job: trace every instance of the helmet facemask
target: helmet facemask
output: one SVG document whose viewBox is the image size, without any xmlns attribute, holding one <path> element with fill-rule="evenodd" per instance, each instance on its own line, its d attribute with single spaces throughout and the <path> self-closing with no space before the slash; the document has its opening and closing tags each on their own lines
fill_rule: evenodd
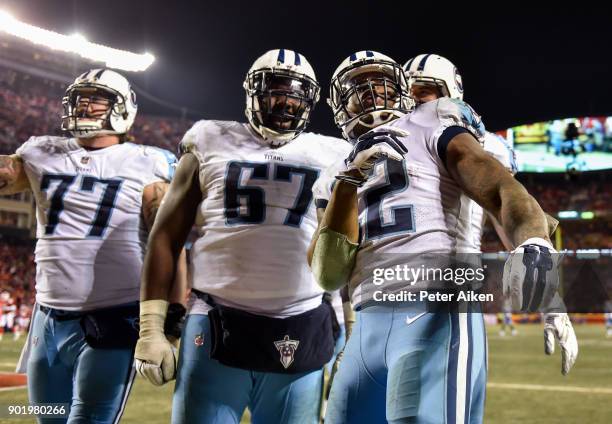
<svg viewBox="0 0 612 424">
<path fill-rule="evenodd" d="M 68 88 L 62 102 L 64 113 L 62 117 L 62 130 L 71 132 L 75 136 L 81 138 L 92 138 L 100 135 L 115 134 L 122 134 L 126 131 L 117 131 L 115 120 L 127 120 L 127 112 L 123 95 L 117 91 L 101 85 L 87 83 L 85 84 L 75 84 Z"/>
<path fill-rule="evenodd" d="M 445 81 L 441 79 L 430 77 L 422 76 L 417 73 L 413 73 L 413 75 L 408 75 L 408 82 L 410 89 L 411 97 L 415 102 L 419 103 L 419 100 L 415 98 L 412 94 L 412 88 L 416 86 L 426 86 L 435 88 L 438 92 L 438 97 L 451 97 L 450 92 L 447 85 Z"/>
<path fill-rule="evenodd" d="M 344 135 L 350 139 L 354 139 L 371 129 L 378 127 L 406 114 L 411 106 L 407 89 L 407 83 L 402 68 L 396 63 L 380 60 L 363 63 L 356 63 L 342 71 L 332 80 L 330 104 L 333 110 L 336 123 L 342 128 Z"/>
<path fill-rule="evenodd" d="M 245 82 L 247 101 L 246 113 L 250 123 L 257 133 L 273 145 L 281 145 L 297 137 L 306 127 L 309 122 L 311 114 L 318 99 L 320 87 L 316 81 L 304 75 L 281 69 L 267 69 L 254 70 L 247 75 Z"/>
</svg>

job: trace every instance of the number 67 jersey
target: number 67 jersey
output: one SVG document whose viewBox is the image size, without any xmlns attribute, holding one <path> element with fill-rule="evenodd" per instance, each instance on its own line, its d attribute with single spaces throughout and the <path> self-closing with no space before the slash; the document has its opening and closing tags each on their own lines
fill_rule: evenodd
<svg viewBox="0 0 612 424">
<path fill-rule="evenodd" d="M 202 197 L 196 216 L 198 235 L 191 252 L 191 271 L 192 285 L 195 289 L 212 295 L 216 302 L 267 316 L 286 317 L 315 308 L 321 303 L 321 290 L 314 280 L 306 259 L 307 248 L 318 223 L 311 189 L 321 171 L 350 151 L 350 145 L 342 140 L 304 132 L 294 140 L 276 149 L 250 131 L 248 124 L 228 121 L 198 121 L 186 134 L 181 144 L 182 149 L 195 155 L 200 163 L 199 179 Z M 195 313 L 206 313 L 206 306 L 196 304 L 191 310 Z"/>
<path fill-rule="evenodd" d="M 161 181 L 170 182 L 177 160 L 170 152 L 153 147 L 124 143 L 97 150 L 87 150 L 81 147 L 74 138 L 44 136 L 31 138 L 15 152 L 21 158 L 35 198 L 37 210 L 37 242 L 35 256 L 37 267 L 36 283 L 37 303 L 49 307 L 66 310 L 92 310 L 137 301 L 139 297 L 140 278 L 147 232 L 141 214 L 143 188 L 149 184 Z"/>
</svg>

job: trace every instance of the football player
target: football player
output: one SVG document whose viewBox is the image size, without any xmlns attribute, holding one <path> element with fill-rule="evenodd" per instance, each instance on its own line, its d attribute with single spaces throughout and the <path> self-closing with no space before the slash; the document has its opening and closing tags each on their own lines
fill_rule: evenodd
<svg viewBox="0 0 612 424">
<path fill-rule="evenodd" d="M 327 206 L 309 252 L 313 273 L 324 289 L 331 290 L 348 283 L 358 318 L 331 390 L 326 423 L 389 422 L 482 422 L 486 376 L 485 330 L 478 303 L 457 300 L 456 288 L 435 278 L 424 278 L 408 281 L 394 274 L 385 283 L 385 293 L 402 293 L 411 290 L 427 294 L 456 293 L 448 302 L 418 301 L 390 303 L 378 303 L 373 276 L 378 270 L 391 270 L 399 264 L 414 268 L 451 265 L 456 251 L 461 192 L 465 193 L 482 205 L 498 219 L 514 244 L 536 254 L 535 267 L 550 259 L 554 251 L 548 237 L 546 219 L 538 204 L 506 170 L 483 150 L 478 139 L 483 136 L 483 125 L 468 105 L 444 97 L 419 104 L 412 112 L 406 113 L 403 100 L 409 93 L 408 84 L 399 64 L 384 55 L 367 51 L 353 54 L 338 67 L 332 78 L 330 100 L 337 125 L 354 144 L 353 151 L 339 167 L 329 169 L 313 188 L 318 204 Z M 556 287 L 551 275 L 546 287 L 547 293 Z M 522 287 L 520 278 L 512 278 L 514 286 Z M 516 274 L 521 271 L 516 265 L 511 271 Z"/>
<path fill-rule="evenodd" d="M 407 61 L 404 67 L 411 86 L 412 97 L 420 104 L 443 97 L 459 100 L 463 99 L 464 90 L 461 76 L 454 64 L 444 57 L 433 54 L 421 54 Z M 487 219 L 491 222 L 504 246 L 509 252 L 516 248 L 498 220 L 466 195 L 462 193 L 457 242 L 457 252 L 472 254 L 480 253 L 481 242 L 484 220 Z M 554 344 L 556 338 L 562 349 L 562 372 L 566 375 L 578 355 L 578 343 L 569 317 L 565 312 L 561 301 L 556 297 L 555 311 L 545 314 L 544 323 L 545 353 L 550 354 L 554 353 Z M 485 132 L 483 139 L 484 150 L 501 163 L 513 177 L 518 171 L 514 149 L 507 140 L 496 134 Z M 503 321 L 500 335 L 505 334 L 505 326 L 509 327 L 513 336 L 517 333 L 512 321 L 511 296 L 503 296 Z M 550 237 L 553 234 L 559 221 L 545 213 Z M 463 109 L 464 118 L 474 112 Z"/>
<path fill-rule="evenodd" d="M 305 258 L 307 247 L 317 224 L 311 189 L 321 170 L 350 152 L 350 145 L 342 140 L 304 132 L 319 96 L 319 87 L 313 69 L 303 55 L 287 49 L 275 49 L 267 52 L 255 61 L 245 77 L 247 123 L 206 120 L 199 121 L 186 133 L 181 143 L 183 152 L 176 175 L 152 232 L 146 257 L 141 306 L 141 331 L 136 353 L 138 371 L 154 384 L 160 385 L 176 377 L 172 416 L 172 423 L 238 423 L 248 406 L 254 423 L 316 423 L 321 399 L 323 366 L 331 359 L 334 348 L 333 309 L 323 300 L 323 292 L 314 279 Z M 194 294 L 183 334 L 177 372 L 173 350 L 163 336 L 162 326 L 178 253 L 194 223 L 198 228 L 198 235 L 190 254 L 191 285 Z"/>
<path fill-rule="evenodd" d="M 509 297 L 504 297 L 502 301 L 502 313 L 500 314 L 501 326 L 499 333 L 500 336 L 504 337 L 506 334 L 506 329 L 509 329 L 512 336 L 514 336 L 518 334 L 513 322 L 512 311 L 511 303 Z"/>
<path fill-rule="evenodd" d="M 133 381 L 133 354 L 138 334 L 137 329 L 139 289 L 147 229 L 151 227 L 154 217 L 173 174 L 176 160 L 172 152 L 128 142 L 128 132 L 134 121 L 137 110 L 135 94 L 123 75 L 108 69 L 93 69 L 78 76 L 66 91 L 63 103 L 62 129 L 73 137 L 35 136 L 20 146 L 14 155 L 0 157 L 0 194 L 11 194 L 30 189 L 34 195 L 37 210 L 36 281 L 36 309 L 28 339 L 29 356 L 27 362 L 29 403 L 66 403 L 70 405 L 68 422 L 118 423 Z M 40 422 L 58 421 L 40 417 Z"/>
</svg>

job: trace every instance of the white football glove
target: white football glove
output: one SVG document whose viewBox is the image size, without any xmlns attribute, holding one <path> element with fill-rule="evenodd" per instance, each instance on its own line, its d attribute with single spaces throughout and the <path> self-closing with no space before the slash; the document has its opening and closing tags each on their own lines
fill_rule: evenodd
<svg viewBox="0 0 612 424">
<path fill-rule="evenodd" d="M 140 302 L 140 333 L 135 352 L 135 366 L 139 375 L 145 378 L 153 384 L 159 386 L 164 384 L 176 378 L 177 356 L 177 349 L 169 342 L 164 333 L 164 326 L 168 305 L 168 301 L 158 300 L 149 300 Z"/>
<path fill-rule="evenodd" d="M 504 296 L 510 296 L 513 311 L 534 312 L 538 310 L 546 310 L 558 289 L 559 283 L 558 269 L 559 255 L 549 242 L 540 238 L 531 238 L 519 245 L 509 256 L 505 264 L 503 274 L 503 290 Z"/>
<path fill-rule="evenodd" d="M 561 348 L 562 364 L 561 370 L 563 375 L 567 375 L 574 364 L 578 354 L 578 342 L 572 325 L 568 315 L 565 313 L 549 313 L 544 315 L 545 324 L 544 329 L 545 353 L 548 355 L 553 355 L 555 348 L 555 339 Z"/>
<path fill-rule="evenodd" d="M 371 171 L 374 165 L 380 158 L 385 157 L 394 160 L 401 161 L 403 157 L 408 151 L 398 137 L 405 137 L 409 135 L 408 131 L 393 127 L 386 127 L 382 130 L 373 130 L 359 137 L 345 162 L 346 168 L 335 178 L 360 187 L 365 183 L 371 174 Z"/>
</svg>

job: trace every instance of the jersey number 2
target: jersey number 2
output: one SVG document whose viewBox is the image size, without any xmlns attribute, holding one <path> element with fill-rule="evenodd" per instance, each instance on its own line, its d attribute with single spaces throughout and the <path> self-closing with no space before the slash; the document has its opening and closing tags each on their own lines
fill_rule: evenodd
<svg viewBox="0 0 612 424">
<path fill-rule="evenodd" d="M 122 180 L 114 179 L 100 179 L 89 176 L 84 176 L 81 182 L 80 191 L 92 192 L 94 188 L 95 184 L 105 184 L 106 188 L 98 204 L 97 211 L 87 236 L 90 237 L 101 237 L 106 229 L 108 225 L 115 203 L 116 197 L 121 185 Z M 69 188 L 76 181 L 76 175 L 62 174 L 44 174 L 41 183 L 40 191 L 47 191 L 53 181 L 58 181 L 57 187 L 52 194 L 45 229 L 45 235 L 53 235 L 59 222 L 59 217 L 64 208 L 64 198 Z"/>
<path fill-rule="evenodd" d="M 385 183 L 367 188 L 363 194 L 366 206 L 365 240 L 377 239 L 391 235 L 403 233 L 414 232 L 415 230 L 413 210 L 413 206 L 409 205 L 392 207 L 390 211 L 391 222 L 384 222 L 382 214 L 383 212 L 383 202 L 384 198 L 392 194 L 401 192 L 407 189 L 409 185 L 408 177 L 404 168 L 404 163 L 399 161 L 391 160 L 385 160 L 382 164 L 384 167 Z"/>
</svg>

